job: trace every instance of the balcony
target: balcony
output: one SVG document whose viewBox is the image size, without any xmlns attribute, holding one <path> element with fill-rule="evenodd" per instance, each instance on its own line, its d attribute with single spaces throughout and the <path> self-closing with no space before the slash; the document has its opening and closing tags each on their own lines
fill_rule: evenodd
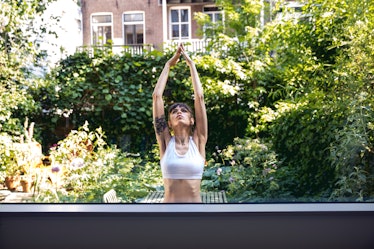
<svg viewBox="0 0 374 249">
<path fill-rule="evenodd" d="M 213 0 L 166 0 L 167 4 L 180 4 L 187 3 L 191 4 L 196 3 L 215 3 L 215 1 Z M 159 4 L 161 5 L 162 4 L 162 0 L 159 0 Z"/>
<path fill-rule="evenodd" d="M 77 47 L 77 52 L 87 52 L 92 58 L 94 55 L 96 50 L 101 51 L 110 51 L 114 54 L 119 54 L 117 55 L 123 54 L 140 55 L 147 51 L 153 51 L 154 49 L 153 44 L 136 44 L 132 45 L 97 45 L 83 46 Z M 171 40 L 167 41 L 164 45 L 164 50 L 172 49 L 178 45 L 182 41 L 187 51 L 198 53 L 204 53 L 208 52 L 207 48 L 209 41 L 207 40 L 194 39 L 192 40 Z"/>
<path fill-rule="evenodd" d="M 152 44 L 134 44 L 130 45 L 97 45 L 81 46 L 77 47 L 77 52 L 88 52 L 88 53 L 92 58 L 94 55 L 96 50 L 101 51 L 110 51 L 114 54 L 123 54 L 140 55 L 144 53 L 144 51 L 152 51 L 154 48 Z"/>
<path fill-rule="evenodd" d="M 171 40 L 167 41 L 164 45 L 164 49 L 168 49 L 171 48 L 176 47 L 179 45 L 177 44 L 183 43 L 186 50 L 187 51 L 197 53 L 206 53 L 208 48 L 209 40 L 201 39 L 193 39 L 189 40 Z"/>
</svg>

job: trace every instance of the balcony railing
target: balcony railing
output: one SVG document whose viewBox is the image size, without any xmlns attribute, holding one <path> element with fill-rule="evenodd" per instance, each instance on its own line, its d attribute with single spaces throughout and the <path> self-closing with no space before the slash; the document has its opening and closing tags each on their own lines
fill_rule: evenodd
<svg viewBox="0 0 374 249">
<path fill-rule="evenodd" d="M 167 0 L 167 4 L 173 4 L 190 3 L 215 3 L 215 0 Z M 162 4 L 162 0 L 159 0 L 159 4 Z"/>
<path fill-rule="evenodd" d="M 152 44 L 134 44 L 130 45 L 99 45 L 81 46 L 77 47 L 77 52 L 88 52 L 90 56 L 94 56 L 96 50 L 102 51 L 109 50 L 113 53 L 116 54 L 123 54 L 140 55 L 144 53 L 144 51 L 152 51 L 154 48 Z"/>
<path fill-rule="evenodd" d="M 142 55 L 146 51 L 153 51 L 155 47 L 151 44 L 138 44 L 134 45 L 99 45 L 81 46 L 77 47 L 77 52 L 88 52 L 92 58 L 97 50 L 102 51 L 110 51 L 114 54 L 121 54 Z M 169 49 L 173 49 L 171 48 L 176 47 L 179 43 L 183 42 L 184 45 L 187 51 L 198 53 L 204 53 L 208 52 L 207 48 L 209 41 L 205 40 L 193 39 L 195 40 L 170 40 L 164 43 L 163 50 Z"/>
<path fill-rule="evenodd" d="M 209 40 L 205 40 L 196 39 L 192 40 L 170 40 L 168 41 L 164 44 L 164 48 L 168 49 L 169 48 L 177 47 L 178 44 L 183 43 L 186 50 L 187 51 L 193 52 L 196 53 L 204 53 L 208 52 L 207 50 L 209 42 Z"/>
</svg>

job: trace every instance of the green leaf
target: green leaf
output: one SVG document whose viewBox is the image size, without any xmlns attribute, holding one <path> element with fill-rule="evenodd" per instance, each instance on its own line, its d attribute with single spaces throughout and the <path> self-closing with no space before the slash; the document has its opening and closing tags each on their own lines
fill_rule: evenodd
<svg viewBox="0 0 374 249">
<path fill-rule="evenodd" d="M 118 75 L 115 79 L 115 83 L 119 83 L 122 82 L 123 79 L 122 76 Z"/>
<path fill-rule="evenodd" d="M 114 105 L 113 108 L 113 110 L 118 111 L 122 111 L 123 109 L 123 108 L 117 105 Z"/>
<path fill-rule="evenodd" d="M 107 94 L 106 96 L 105 94 L 105 98 L 107 101 L 111 101 L 112 99 L 112 95 L 111 94 Z"/>
</svg>

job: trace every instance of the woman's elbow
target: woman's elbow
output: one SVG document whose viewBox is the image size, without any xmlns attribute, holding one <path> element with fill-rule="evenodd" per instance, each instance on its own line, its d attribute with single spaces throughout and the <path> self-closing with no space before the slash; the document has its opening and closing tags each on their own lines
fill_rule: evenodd
<svg viewBox="0 0 374 249">
<path fill-rule="evenodd" d="M 160 93 L 156 91 L 154 91 L 152 95 L 153 100 L 155 100 L 162 99 L 163 95 L 163 93 Z"/>
<path fill-rule="evenodd" d="M 202 93 L 196 93 L 195 96 L 195 100 L 203 103 L 204 101 L 204 94 Z"/>
</svg>

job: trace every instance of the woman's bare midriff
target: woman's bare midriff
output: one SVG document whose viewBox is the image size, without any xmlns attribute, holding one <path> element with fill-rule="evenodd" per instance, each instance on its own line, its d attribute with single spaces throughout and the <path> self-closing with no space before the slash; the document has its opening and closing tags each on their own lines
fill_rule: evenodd
<svg viewBox="0 0 374 249">
<path fill-rule="evenodd" d="M 164 203 L 200 203 L 202 202 L 200 194 L 200 189 L 201 179 L 164 179 Z"/>
</svg>

